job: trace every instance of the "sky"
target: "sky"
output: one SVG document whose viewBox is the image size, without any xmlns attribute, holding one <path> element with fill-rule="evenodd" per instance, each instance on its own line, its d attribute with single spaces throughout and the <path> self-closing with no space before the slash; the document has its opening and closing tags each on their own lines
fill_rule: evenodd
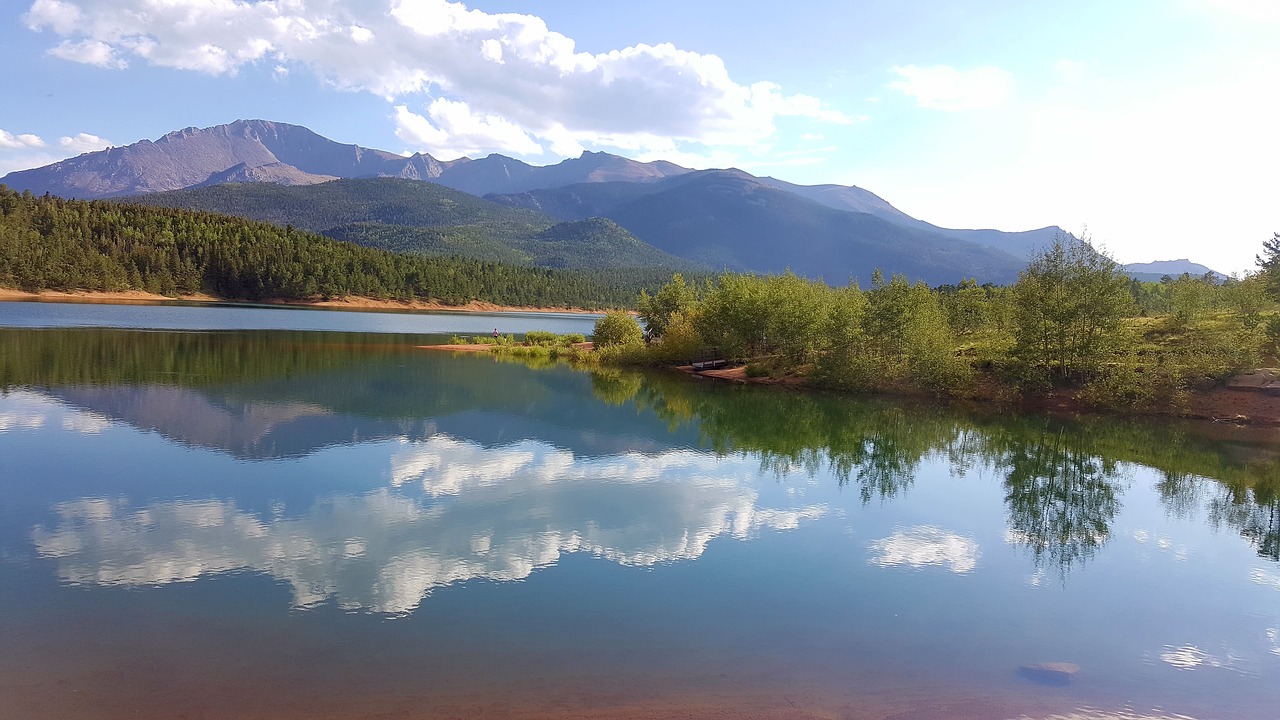
<svg viewBox="0 0 1280 720">
<path fill-rule="evenodd" d="M 5 0 L 0 5 L 0 174 L 158 136 L 173 130 L 257 118 L 303 125 L 333 140 L 402 153 L 427 152 L 441 159 L 499 153 L 542 166 L 591 150 L 700 168 L 732 167 L 801 184 L 837 183 L 869 189 L 912 216 L 946 227 L 1022 230 L 1054 225 L 1089 236 L 1121 263 L 1186 258 L 1226 273 L 1250 271 L 1263 243 L 1280 225 L 1280 0 L 1078 0 L 1066 4 L 1013 0 L 796 0 L 648 0 L 642 3 L 587 0 L 47 0 Z"/>
</svg>

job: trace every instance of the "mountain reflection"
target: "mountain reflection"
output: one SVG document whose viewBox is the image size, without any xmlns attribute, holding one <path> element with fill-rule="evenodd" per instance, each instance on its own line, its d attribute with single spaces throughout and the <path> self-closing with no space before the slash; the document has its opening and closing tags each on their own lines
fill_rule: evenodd
<svg viewBox="0 0 1280 720">
<path fill-rule="evenodd" d="M 305 607 L 333 598 L 342 608 L 387 613 L 409 613 L 433 589 L 472 579 L 518 580 L 572 552 L 588 553 L 625 565 L 647 565 L 699 557 L 713 539 L 724 535 L 744 540 L 763 529 L 791 529 L 826 512 L 821 504 L 785 509 L 759 508 L 757 492 L 739 479 L 755 474 L 741 458 L 720 459 L 690 450 L 587 459 L 533 440 L 493 450 L 439 435 L 420 443 L 409 443 L 391 459 L 395 484 L 420 483 L 429 497 L 448 496 L 448 502 L 428 502 L 388 487 L 365 495 L 327 497 L 296 517 L 258 517 L 228 500 L 181 500 L 131 508 L 126 500 L 84 499 L 57 506 L 55 526 L 35 528 L 32 538 L 40 555 L 56 561 L 59 575 L 72 584 L 136 586 L 188 581 L 212 574 L 246 570 L 264 573 L 290 584 L 296 606 Z"/>
<path fill-rule="evenodd" d="M 635 564 L 689 556 L 673 549 L 670 533 L 687 531 L 689 548 L 701 548 L 709 537 L 786 524 L 747 502 L 713 522 L 705 513 L 743 495 L 726 467 L 742 465 L 740 476 L 804 474 L 837 483 L 867 504 L 893 502 L 911 492 L 922 466 L 943 463 L 957 477 L 980 472 L 1002 483 L 1007 542 L 1024 548 L 1038 569 L 1057 569 L 1064 578 L 1104 551 L 1128 488 L 1128 466 L 1149 466 L 1162 478 L 1155 486 L 1166 513 L 1184 519 L 1201 518 L 1244 537 L 1263 558 L 1280 562 L 1280 431 L 1176 422 L 961 412 L 935 406 L 696 382 L 684 377 L 597 368 L 586 374 L 564 366 L 530 367 L 478 357 L 455 358 L 414 349 L 415 337 L 317 333 L 145 333 L 117 330 L 0 330 L 0 389 L 29 388 L 85 411 L 83 431 L 117 420 L 180 442 L 254 460 L 310 455 L 330 446 L 398 439 L 387 497 L 430 517 L 448 510 L 453 523 L 477 503 L 518 496 L 546 501 L 560 514 L 549 556 L 581 549 Z M 521 577 L 509 567 L 535 567 L 546 553 L 506 549 L 509 565 L 456 553 L 435 558 L 439 571 L 406 570 L 425 591 L 455 577 Z M 108 503 L 109 517 L 101 520 L 68 507 L 52 534 L 118 527 L 111 536 L 138 536 L 138 553 L 164 538 L 123 509 Z M 407 600 L 377 601 L 332 581 L 312 581 L 298 559 L 277 576 L 297 579 L 301 604 L 332 595 L 359 607 L 404 608 Z M 197 559 L 195 568 L 253 567 L 276 575 L 279 562 L 265 547 L 256 554 Z M 628 510 L 605 522 L 571 506 L 597 492 Z M 38 425 L 40 418 L 0 413 L 0 433 Z M 312 523 L 341 505 L 381 503 L 373 495 L 318 505 Z M 464 546 L 499 548 L 476 519 Z M 301 520 L 257 520 L 268 532 L 300 527 Z M 642 527 L 661 535 L 662 542 L 632 543 Z M 384 558 L 409 556 L 386 535 Z M 533 534 L 536 527 L 516 513 L 504 521 Z M 628 530 L 615 542 L 601 529 L 615 524 Z M 406 498 L 411 489 L 437 501 L 434 506 Z M 316 529 L 309 542 L 339 543 Z M 75 556 L 49 551 L 73 569 Z M 455 570 L 461 556 L 476 574 Z M 677 479 L 690 485 L 679 498 Z M 324 577 L 342 575 L 335 564 Z M 654 517 L 639 513 L 648 502 Z"/>
</svg>

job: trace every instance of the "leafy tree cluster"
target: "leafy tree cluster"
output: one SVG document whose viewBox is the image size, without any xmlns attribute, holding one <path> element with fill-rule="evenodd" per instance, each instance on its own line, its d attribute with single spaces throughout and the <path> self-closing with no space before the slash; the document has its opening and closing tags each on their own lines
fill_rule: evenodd
<svg viewBox="0 0 1280 720">
<path fill-rule="evenodd" d="M 621 307 L 630 304 L 643 286 L 644 274 L 631 273 L 632 282 L 611 284 L 608 272 L 627 276 L 626 270 L 600 271 L 600 279 L 578 272 L 512 266 L 474 259 L 405 255 L 361 247 L 287 227 L 194 211 L 154 208 L 103 201 L 87 202 L 21 194 L 0 186 L 0 286 L 34 289 L 116 291 L 134 288 L 172 296 L 203 291 L 226 299 L 307 299 L 352 296 L 405 300 L 437 300 L 456 305 L 478 299 L 499 304 L 556 307 Z"/>
<path fill-rule="evenodd" d="M 998 392 L 1039 394 L 1062 388 L 1077 391 L 1082 400 L 1106 407 L 1176 407 L 1191 389 L 1217 380 L 1259 361 L 1265 336 L 1258 328 L 1271 304 L 1263 292 L 1264 278 L 1258 275 L 1219 284 L 1207 278 L 1171 278 L 1162 292 L 1168 302 L 1162 314 L 1151 316 L 1135 300 L 1135 286 L 1117 263 L 1084 240 L 1063 234 L 1031 261 L 1012 287 L 980 286 L 972 281 L 933 289 L 897 275 L 887 279 L 877 271 L 869 288 L 834 288 L 790 274 L 768 277 L 730 274 L 693 286 L 677 275 L 654 295 L 642 294 L 637 305 L 653 341 L 647 348 L 610 356 L 621 362 L 669 364 L 716 356 L 746 362 L 748 374 L 797 375 L 813 385 L 851 390 L 921 391 L 960 395 L 978 395 L 977 383 L 995 383 Z"/>
</svg>

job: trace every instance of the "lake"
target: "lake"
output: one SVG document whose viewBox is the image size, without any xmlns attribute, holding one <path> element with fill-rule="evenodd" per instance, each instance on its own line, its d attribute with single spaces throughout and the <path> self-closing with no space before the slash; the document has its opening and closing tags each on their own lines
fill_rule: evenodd
<svg viewBox="0 0 1280 720">
<path fill-rule="evenodd" d="M 443 335 L 485 333 L 493 317 L 355 314 L 261 309 L 122 307 L 0 302 L 0 718 L 587 718 L 1275 718 L 1280 701 L 1280 459 L 1277 431 L 1213 424 L 1013 415 L 704 382 L 681 375 L 522 364 L 486 355 L 440 353 L 415 347 Z M 589 330 L 594 318 L 504 317 L 503 332 Z"/>
</svg>

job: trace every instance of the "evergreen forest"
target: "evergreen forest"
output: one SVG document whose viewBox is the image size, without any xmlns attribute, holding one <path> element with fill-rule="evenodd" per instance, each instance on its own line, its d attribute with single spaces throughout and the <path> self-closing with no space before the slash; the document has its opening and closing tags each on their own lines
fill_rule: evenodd
<svg viewBox="0 0 1280 720">
<path fill-rule="evenodd" d="M 80 201 L 16 192 L 0 185 L 0 286 L 25 290 L 146 291 L 172 296 L 202 292 L 230 300 L 309 300 L 359 296 L 377 299 L 437 301 L 457 306 L 475 300 L 515 306 L 604 308 L 629 306 L 643 289 L 656 287 L 671 276 L 669 270 L 610 268 L 575 270 L 527 267 L 472 258 L 396 253 L 331 239 L 308 231 L 199 211 L 151 207 L 104 201 Z"/>
</svg>

